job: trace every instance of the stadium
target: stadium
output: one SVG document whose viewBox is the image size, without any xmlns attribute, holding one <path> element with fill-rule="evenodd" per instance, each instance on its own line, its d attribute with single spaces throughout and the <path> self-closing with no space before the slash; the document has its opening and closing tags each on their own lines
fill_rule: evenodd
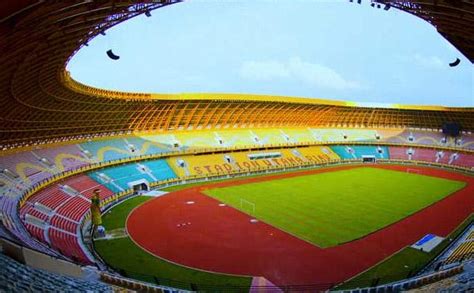
<svg viewBox="0 0 474 293">
<path fill-rule="evenodd" d="M 217 93 L 154 94 L 101 89 L 75 80 L 65 66 L 96 37 L 134 17 L 156 14 L 170 6 L 187 4 L 177 0 L 147 1 L 51 1 L 21 0 L 0 2 L 0 262 L 0 292 L 54 291 L 245 292 L 396 292 L 412 290 L 466 292 L 474 289 L 474 107 L 462 107 L 392 104 L 387 106 L 321 99 L 254 94 Z M 396 1 L 374 0 L 365 2 L 382 11 L 399 10 L 428 22 L 472 64 L 474 57 L 474 4 L 470 1 Z M 117 61 L 121 58 L 110 50 L 107 57 Z M 448 65 L 456 69 L 459 59 Z M 343 5 L 361 5 L 359 0 Z"/>
</svg>

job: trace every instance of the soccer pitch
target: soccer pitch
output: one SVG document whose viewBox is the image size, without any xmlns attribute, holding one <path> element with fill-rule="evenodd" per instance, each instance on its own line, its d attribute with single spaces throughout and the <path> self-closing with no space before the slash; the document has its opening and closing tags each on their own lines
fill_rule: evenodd
<svg viewBox="0 0 474 293">
<path fill-rule="evenodd" d="M 410 173 L 367 167 L 360 167 L 347 170 L 336 171 L 254 183 L 245 184 L 206 190 L 206 194 L 216 199 L 295 236 L 321 247 L 330 247 L 359 238 L 404 218 L 440 200 L 463 187 L 466 183 L 456 181 Z"/>
</svg>

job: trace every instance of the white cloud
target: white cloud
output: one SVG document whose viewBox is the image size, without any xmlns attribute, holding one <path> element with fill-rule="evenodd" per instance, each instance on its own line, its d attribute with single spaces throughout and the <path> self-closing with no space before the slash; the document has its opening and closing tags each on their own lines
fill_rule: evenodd
<svg viewBox="0 0 474 293">
<path fill-rule="evenodd" d="M 253 61 L 246 61 L 241 65 L 240 72 L 241 76 L 247 79 L 260 81 L 264 81 L 273 80 L 279 78 L 288 78 L 291 74 L 288 69 L 286 65 L 282 63 L 274 61 L 265 61 L 261 62 Z"/>
<path fill-rule="evenodd" d="M 247 61 L 242 64 L 240 70 L 240 75 L 245 79 L 260 81 L 289 80 L 298 81 L 314 87 L 321 87 L 344 90 L 347 89 L 358 89 L 362 88 L 361 84 L 355 81 L 347 80 L 340 74 L 333 69 L 324 65 L 303 61 L 300 57 L 296 57 L 284 62 L 276 61 Z"/>
<path fill-rule="evenodd" d="M 447 67 L 447 63 L 446 65 L 439 57 L 433 56 L 423 56 L 419 54 L 414 55 L 414 60 L 417 64 L 430 69 L 442 69 Z"/>
</svg>

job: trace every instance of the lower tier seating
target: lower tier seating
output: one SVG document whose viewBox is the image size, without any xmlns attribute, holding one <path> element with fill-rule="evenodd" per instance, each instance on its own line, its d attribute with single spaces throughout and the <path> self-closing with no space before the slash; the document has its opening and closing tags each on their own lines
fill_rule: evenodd
<svg viewBox="0 0 474 293">
<path fill-rule="evenodd" d="M 5 255 L 0 253 L 0 292 L 113 292 L 113 288 L 108 285 L 98 281 L 89 281 L 48 272 L 44 270 L 37 269 L 21 264 Z"/>
<path fill-rule="evenodd" d="M 99 188 L 101 200 L 106 200 L 114 194 L 111 190 L 95 181 L 86 175 L 78 175 L 48 187 L 40 191 L 30 198 L 20 210 L 20 216 L 30 234 L 35 238 L 49 246 L 64 255 L 78 262 L 85 264 L 91 264 L 91 260 L 81 246 L 81 238 L 79 228 L 80 221 L 88 212 L 90 208 L 90 199 L 94 190 Z"/>
<path fill-rule="evenodd" d="M 468 260 L 474 258 L 474 241 L 470 240 L 460 244 L 451 254 L 444 262 L 444 264 L 448 264 L 458 262 L 465 260 Z"/>
<path fill-rule="evenodd" d="M 410 160 L 417 161 L 421 161 L 439 163 L 451 165 L 455 165 L 465 167 L 474 167 L 474 154 L 465 153 L 449 151 L 445 150 L 440 150 L 420 148 L 402 147 L 389 147 L 390 157 L 392 159 Z"/>
<path fill-rule="evenodd" d="M 358 145 L 354 146 L 344 146 L 338 145 L 336 146 L 331 146 L 331 148 L 337 155 L 343 159 L 360 159 L 365 156 L 372 156 L 378 159 L 389 159 L 389 155 L 388 148 L 384 146 L 362 146 Z"/>
<path fill-rule="evenodd" d="M 290 149 L 278 149 L 257 151 L 237 152 L 219 154 L 191 155 L 174 157 L 167 159 L 167 161 L 178 177 L 199 176 L 217 174 L 223 174 L 231 172 L 269 168 L 300 165 L 304 163 L 323 163 L 327 161 L 340 159 L 329 147 L 312 146 L 314 147 L 305 147 Z"/>
<path fill-rule="evenodd" d="M 101 183 L 114 192 L 120 192 L 131 188 L 130 183 L 145 179 L 148 182 L 153 182 L 160 181 L 176 177 L 173 171 L 165 160 L 153 160 L 144 162 L 128 164 L 109 168 L 102 170 L 89 173 L 88 175 L 96 181 Z"/>
</svg>

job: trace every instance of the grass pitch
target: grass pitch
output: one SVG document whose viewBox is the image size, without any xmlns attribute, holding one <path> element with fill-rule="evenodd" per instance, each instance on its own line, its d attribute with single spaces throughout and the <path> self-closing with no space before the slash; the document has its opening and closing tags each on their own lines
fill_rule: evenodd
<svg viewBox="0 0 474 293">
<path fill-rule="evenodd" d="M 361 167 L 352 169 L 260 182 L 206 190 L 206 194 L 234 207 L 295 236 L 321 247 L 330 247 L 357 239 L 402 219 L 440 200 L 463 187 L 466 183 L 456 181 L 410 173 L 367 167 Z"/>
</svg>

